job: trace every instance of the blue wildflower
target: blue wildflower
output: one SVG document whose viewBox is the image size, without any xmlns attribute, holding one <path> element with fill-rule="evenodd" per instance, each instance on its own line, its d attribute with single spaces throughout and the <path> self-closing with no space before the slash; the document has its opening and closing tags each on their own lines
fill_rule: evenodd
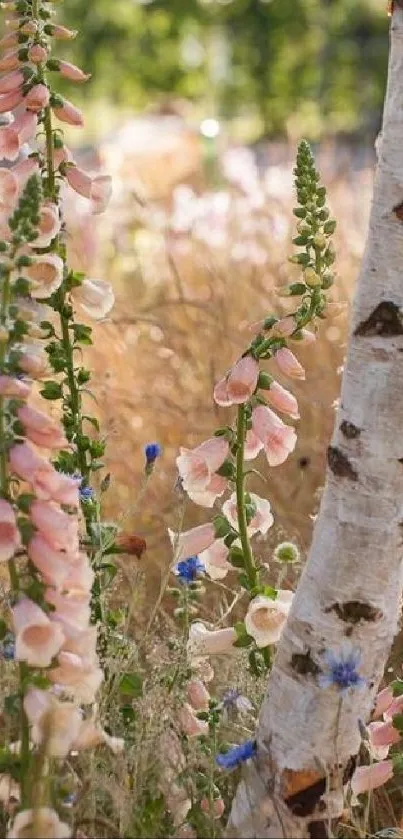
<svg viewBox="0 0 403 839">
<path fill-rule="evenodd" d="M 194 582 L 198 575 L 206 571 L 203 563 L 199 560 L 198 556 L 192 556 L 185 560 L 183 560 L 177 563 L 174 568 L 174 572 L 179 578 L 182 583 L 187 584 Z"/>
<path fill-rule="evenodd" d="M 257 749 L 256 740 L 249 740 L 241 744 L 234 747 L 224 754 L 221 753 L 216 756 L 216 762 L 219 767 L 226 769 L 231 769 L 236 767 L 242 763 L 255 756 Z"/>
<path fill-rule="evenodd" d="M 84 501 L 90 501 L 94 499 L 95 497 L 95 492 L 93 488 L 89 486 L 85 486 L 81 485 L 79 491 L 79 495 L 81 500 Z"/>
<path fill-rule="evenodd" d="M 144 449 L 146 460 L 147 465 L 153 464 L 160 455 L 162 450 L 160 445 L 155 442 L 154 443 L 150 443 L 146 445 Z"/>
<path fill-rule="evenodd" d="M 329 650 L 324 653 L 323 659 L 327 669 L 319 677 L 319 684 L 323 687 L 335 686 L 339 691 L 344 692 L 351 688 L 357 688 L 361 687 L 365 684 L 365 680 L 359 673 L 357 669 L 360 663 L 361 657 L 361 653 L 360 649 L 349 644 L 345 644 L 337 651 Z"/>
</svg>

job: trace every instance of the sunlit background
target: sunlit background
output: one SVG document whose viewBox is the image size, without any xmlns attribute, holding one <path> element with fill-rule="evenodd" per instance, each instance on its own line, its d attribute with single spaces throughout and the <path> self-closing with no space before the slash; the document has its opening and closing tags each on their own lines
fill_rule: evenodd
<svg viewBox="0 0 403 839">
<path fill-rule="evenodd" d="M 135 589 L 139 608 L 158 587 L 172 559 L 166 528 L 183 521 L 185 527 L 206 519 L 206 511 L 184 503 L 176 488 L 175 458 L 180 445 L 196 445 L 225 420 L 227 413 L 212 406 L 212 386 L 248 342 L 247 324 L 273 311 L 287 312 L 287 304 L 274 291 L 298 272 L 289 262 L 293 224 L 292 164 L 298 141 L 305 136 L 313 145 L 338 223 L 338 280 L 331 297 L 340 304 L 320 327 L 318 341 L 300 354 L 308 369 L 307 382 L 295 388 L 301 407 L 299 442 L 294 456 L 272 475 L 262 461 L 260 468 L 267 485 L 256 477 L 256 489 L 272 499 L 277 525 L 259 547 L 266 558 L 279 535 L 296 539 L 304 552 L 307 547 L 323 481 L 326 447 L 332 428 L 346 343 L 349 306 L 364 244 L 375 157 L 374 141 L 380 125 L 388 52 L 388 20 L 384 1 L 372 0 L 140 0 L 65 0 L 64 21 L 80 33 L 70 47 L 70 57 L 94 77 L 77 91 L 86 115 L 86 130 L 68 135 L 77 156 L 90 169 L 103 165 L 114 177 L 114 197 L 108 212 L 94 223 L 84 200 L 68 207 L 73 232 L 69 248 L 76 267 L 112 281 L 118 301 L 109 320 L 97 326 L 93 356 L 99 411 L 108 440 L 108 462 L 113 480 L 106 504 L 108 514 L 120 516 L 124 527 L 147 539 L 147 552 L 141 561 L 144 585 Z M 144 496 L 140 495 L 144 444 L 155 439 L 163 446 L 163 456 Z M 122 573 L 130 579 L 133 560 L 122 560 Z"/>
</svg>

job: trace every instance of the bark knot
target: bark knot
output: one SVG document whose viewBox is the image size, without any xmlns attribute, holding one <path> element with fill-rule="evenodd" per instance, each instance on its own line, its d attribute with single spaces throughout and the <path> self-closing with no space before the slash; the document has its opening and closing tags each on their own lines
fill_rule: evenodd
<svg viewBox="0 0 403 839">
<path fill-rule="evenodd" d="M 311 651 L 308 649 L 306 653 L 296 653 L 292 655 L 291 660 L 291 666 L 294 671 L 301 675 L 309 675 L 316 676 L 320 672 L 320 668 L 318 666 L 311 657 Z"/>
<path fill-rule="evenodd" d="M 354 332 L 354 335 L 366 337 L 377 336 L 390 337 L 403 335 L 403 312 L 394 302 L 385 300 L 380 302 L 366 320 L 359 323 Z"/>
<path fill-rule="evenodd" d="M 346 438 L 350 439 L 354 439 L 360 436 L 361 432 L 361 429 L 351 422 L 346 420 L 343 420 L 340 426 L 340 430 Z"/>
<path fill-rule="evenodd" d="M 325 609 L 326 613 L 333 611 L 338 616 L 340 620 L 353 625 L 357 624 L 361 621 L 373 622 L 381 619 L 383 614 L 382 611 L 367 603 L 353 600 L 342 603 L 335 603 Z"/>
<path fill-rule="evenodd" d="M 339 477 L 345 477 L 356 482 L 358 479 L 358 474 L 351 464 L 347 456 L 337 447 L 329 446 L 327 452 L 327 456 L 329 467 L 334 474 Z"/>
</svg>

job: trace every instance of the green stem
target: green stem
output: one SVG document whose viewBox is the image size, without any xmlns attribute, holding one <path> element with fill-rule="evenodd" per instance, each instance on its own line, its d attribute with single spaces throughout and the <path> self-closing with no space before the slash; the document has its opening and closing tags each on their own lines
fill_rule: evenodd
<svg viewBox="0 0 403 839">
<path fill-rule="evenodd" d="M 244 498 L 245 488 L 244 461 L 244 451 L 246 431 L 246 424 L 245 409 L 244 405 L 240 405 L 238 409 L 237 432 L 236 476 L 236 492 L 238 523 L 239 532 L 245 564 L 245 568 L 251 588 L 256 587 L 258 576 L 247 531 L 247 522 Z"/>
<path fill-rule="evenodd" d="M 50 106 L 45 108 L 44 122 L 44 126 L 46 141 L 47 175 L 47 191 L 50 198 L 56 199 L 55 190 L 56 185 L 54 164 L 53 157 L 53 137 L 51 111 Z"/>
</svg>

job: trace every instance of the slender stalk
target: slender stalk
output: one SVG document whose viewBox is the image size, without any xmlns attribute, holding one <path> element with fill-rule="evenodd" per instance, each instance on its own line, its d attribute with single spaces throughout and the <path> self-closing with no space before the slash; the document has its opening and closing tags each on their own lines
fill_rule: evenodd
<svg viewBox="0 0 403 839">
<path fill-rule="evenodd" d="M 236 492 L 238 523 L 239 532 L 245 564 L 245 568 L 251 588 L 255 587 L 257 583 L 258 573 L 255 566 L 251 547 L 247 531 L 247 522 L 244 498 L 245 488 L 244 459 L 244 452 L 246 429 L 246 424 L 245 409 L 244 405 L 240 405 L 238 409 L 237 432 L 236 476 Z"/>
</svg>

